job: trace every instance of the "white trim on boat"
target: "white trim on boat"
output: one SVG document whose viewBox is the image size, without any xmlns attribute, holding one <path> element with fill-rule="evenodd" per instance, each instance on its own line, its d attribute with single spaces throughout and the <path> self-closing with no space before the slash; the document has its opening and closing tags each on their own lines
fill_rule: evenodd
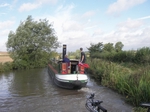
<svg viewBox="0 0 150 112">
<path fill-rule="evenodd" d="M 62 82 L 76 81 L 77 80 L 87 82 L 88 80 L 88 79 L 87 75 L 81 74 L 68 74 L 64 75 L 60 74 L 56 74 L 55 76 L 57 80 L 64 81 Z"/>
</svg>

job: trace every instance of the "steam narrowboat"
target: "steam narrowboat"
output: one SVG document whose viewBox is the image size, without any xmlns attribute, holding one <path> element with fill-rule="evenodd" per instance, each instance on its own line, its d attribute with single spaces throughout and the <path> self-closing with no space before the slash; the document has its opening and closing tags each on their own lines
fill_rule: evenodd
<svg viewBox="0 0 150 112">
<path fill-rule="evenodd" d="M 80 88 L 85 87 L 88 81 L 88 79 L 87 74 L 86 76 L 84 69 L 85 71 L 85 67 L 83 66 L 79 66 L 79 61 L 75 59 L 70 59 L 70 67 L 68 67 L 68 63 L 61 62 L 63 61 L 61 60 L 57 60 L 57 61 L 55 60 L 49 63 L 48 66 L 48 72 L 51 78 L 56 85 L 63 88 L 70 89 L 82 89 Z M 66 52 L 66 45 L 63 45 L 63 59 Z"/>
</svg>

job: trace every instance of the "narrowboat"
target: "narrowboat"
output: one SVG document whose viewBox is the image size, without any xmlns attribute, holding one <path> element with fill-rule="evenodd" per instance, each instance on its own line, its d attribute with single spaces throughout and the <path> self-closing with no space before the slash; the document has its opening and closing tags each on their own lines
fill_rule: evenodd
<svg viewBox="0 0 150 112">
<path fill-rule="evenodd" d="M 79 61 L 75 59 L 70 59 L 70 63 L 69 65 L 71 66 L 68 66 L 68 63 L 64 63 L 62 60 L 62 59 L 58 60 L 54 60 L 48 63 L 48 74 L 49 74 L 51 78 L 54 83 L 55 84 L 60 87 L 68 89 L 82 89 L 80 88 L 85 87 L 88 81 L 87 73 L 86 75 L 85 73 L 85 66 L 80 65 L 79 67 Z M 66 52 L 66 45 L 63 45 L 63 59 Z"/>
</svg>

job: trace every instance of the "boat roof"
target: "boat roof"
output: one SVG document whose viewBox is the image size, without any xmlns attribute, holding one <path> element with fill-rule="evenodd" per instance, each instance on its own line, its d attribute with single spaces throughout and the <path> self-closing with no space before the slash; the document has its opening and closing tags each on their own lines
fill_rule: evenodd
<svg viewBox="0 0 150 112">
<path fill-rule="evenodd" d="M 71 62 L 75 62 L 74 61 L 78 62 L 80 60 L 76 59 L 70 59 Z M 62 59 L 57 60 L 60 62 L 62 62 Z"/>
</svg>

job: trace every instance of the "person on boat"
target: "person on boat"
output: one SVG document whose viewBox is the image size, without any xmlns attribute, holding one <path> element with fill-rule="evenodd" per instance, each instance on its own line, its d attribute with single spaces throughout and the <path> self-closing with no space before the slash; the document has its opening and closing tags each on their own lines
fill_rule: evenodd
<svg viewBox="0 0 150 112">
<path fill-rule="evenodd" d="M 84 52 L 83 53 L 83 48 L 80 48 L 81 53 L 80 60 L 78 65 L 80 69 L 80 66 L 83 66 L 84 68 L 84 73 L 87 73 L 86 70 L 87 72 L 86 68 L 89 68 L 89 65 L 85 63 L 86 61 L 86 56 Z"/>
<path fill-rule="evenodd" d="M 68 69 L 70 66 L 70 60 L 66 54 L 62 62 L 67 63 L 68 63 Z"/>
<path fill-rule="evenodd" d="M 86 61 L 86 57 L 84 51 L 83 53 L 83 48 L 80 48 L 81 53 L 80 62 L 81 63 L 85 63 Z"/>
</svg>

